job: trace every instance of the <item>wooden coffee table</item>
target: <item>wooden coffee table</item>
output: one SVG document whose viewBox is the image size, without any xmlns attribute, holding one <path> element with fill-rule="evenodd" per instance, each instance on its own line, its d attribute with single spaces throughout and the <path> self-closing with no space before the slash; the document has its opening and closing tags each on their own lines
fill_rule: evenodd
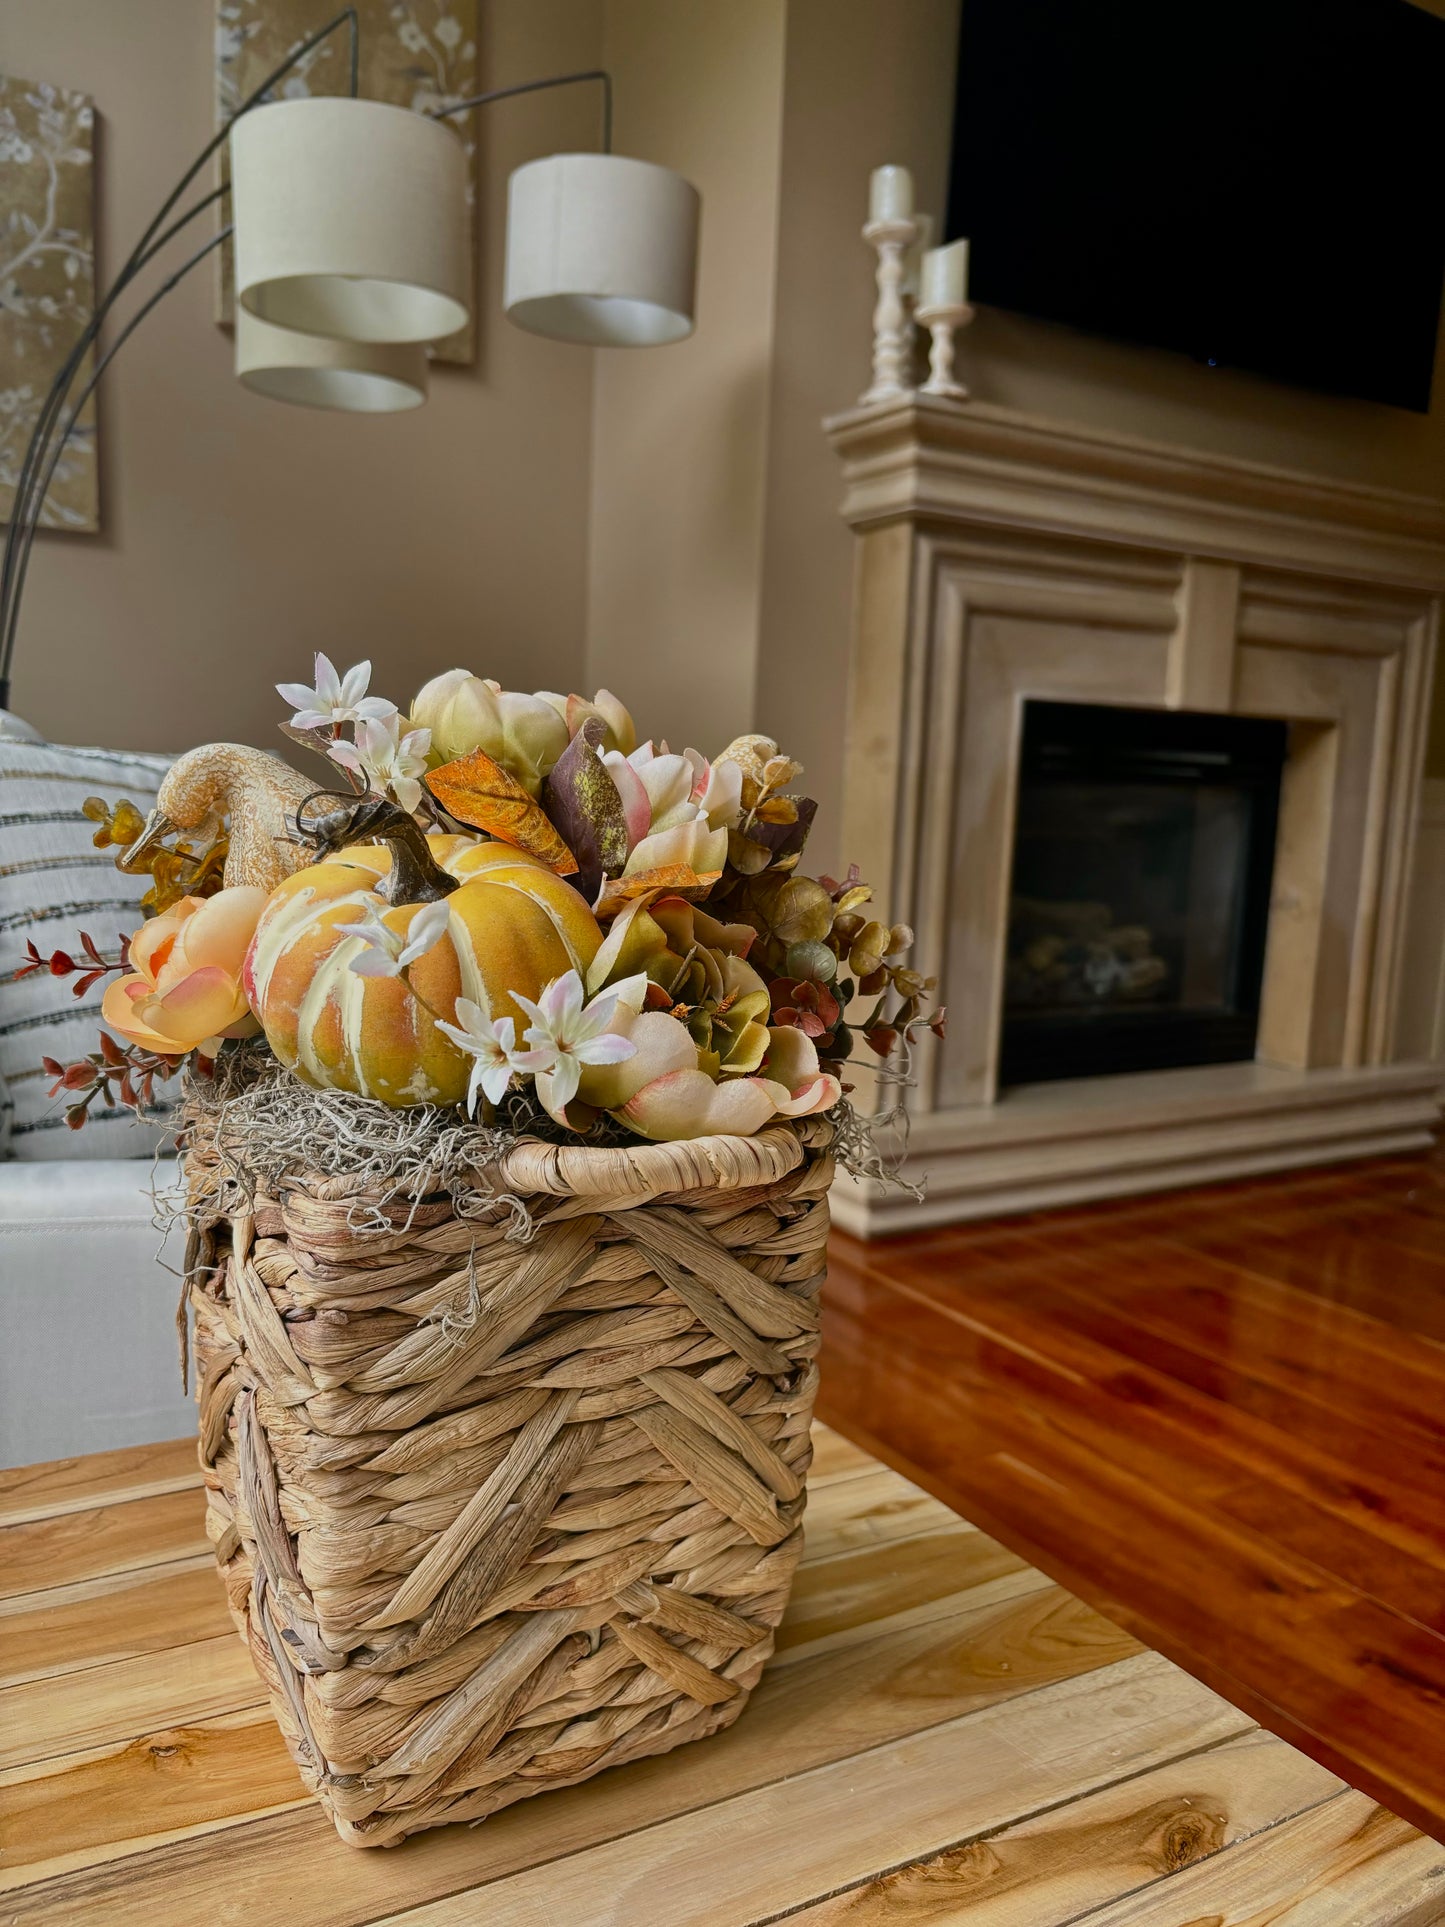
<svg viewBox="0 0 1445 1927">
<path fill-rule="evenodd" d="M 468 1927 L 481 1920 L 519 1927 L 716 1927 L 961 1922 L 971 1927 L 1259 1927 L 1426 1927 L 1445 1921 L 1445 1849 L 1349 1788 L 837 1434 L 818 1428 L 805 1560 L 775 1658 L 741 1722 L 722 1736 L 505 1810 L 481 1826 L 440 1829 L 382 1853 L 347 1849 L 301 1787 L 226 1613 L 206 1540 L 193 1445 L 187 1441 L 0 1474 L 0 1921 L 114 1927 L 363 1927 Z"/>
</svg>

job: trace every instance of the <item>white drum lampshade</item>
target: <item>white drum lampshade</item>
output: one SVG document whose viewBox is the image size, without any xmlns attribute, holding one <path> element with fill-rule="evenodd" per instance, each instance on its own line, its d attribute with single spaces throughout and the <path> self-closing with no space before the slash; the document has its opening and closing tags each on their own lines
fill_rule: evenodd
<svg viewBox="0 0 1445 1927">
<path fill-rule="evenodd" d="M 238 306 L 236 314 L 236 374 L 245 388 L 273 399 L 316 408 L 359 413 L 391 413 L 418 407 L 428 398 L 428 366 L 425 348 L 418 344 L 355 343 L 279 328 L 257 319 Z"/>
<path fill-rule="evenodd" d="M 556 154 L 518 168 L 510 179 L 504 303 L 509 319 L 526 330 L 561 340 L 603 346 L 646 346 L 678 341 L 693 332 L 700 197 L 694 186 L 666 168 L 629 158 L 601 153 Z"/>
<path fill-rule="evenodd" d="M 456 133 L 437 120 L 401 107 L 344 96 L 279 100 L 238 117 L 229 133 L 237 305 L 264 322 L 302 333 L 367 343 L 421 343 L 455 334 L 468 320 L 470 281 L 464 150 Z"/>
</svg>

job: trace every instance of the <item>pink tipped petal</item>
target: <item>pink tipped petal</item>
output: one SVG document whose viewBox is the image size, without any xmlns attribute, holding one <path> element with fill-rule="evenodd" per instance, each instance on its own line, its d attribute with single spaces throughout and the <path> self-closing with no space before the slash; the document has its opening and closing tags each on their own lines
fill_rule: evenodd
<svg viewBox="0 0 1445 1927">
<path fill-rule="evenodd" d="M 539 1021 L 554 1031 L 560 1030 L 581 1008 L 581 988 L 580 979 L 575 971 L 570 971 L 548 983 L 538 1002 Z"/>
<path fill-rule="evenodd" d="M 524 1073 L 532 1074 L 549 1071 L 556 1061 L 556 1051 L 550 1048 L 545 1049 L 525 1050 L 509 1050 L 509 1061 L 513 1068 Z"/>
<path fill-rule="evenodd" d="M 598 996 L 579 1013 L 570 1026 L 569 1033 L 574 1045 L 585 1044 L 615 1028 L 613 1021 L 618 1005 L 617 997 L 609 992 Z"/>
<path fill-rule="evenodd" d="M 659 1077 L 642 1087 L 617 1113 L 624 1122 L 639 1134 L 657 1141 L 678 1141 L 713 1135 L 750 1136 L 776 1115 L 774 1101 L 756 1079 L 740 1079 L 718 1086 L 699 1069 L 680 1069 Z"/>
<path fill-rule="evenodd" d="M 782 1099 L 775 1099 L 778 1113 L 791 1117 L 799 1117 L 821 1113 L 831 1108 L 842 1096 L 842 1086 L 837 1077 L 827 1073 L 821 1073 L 812 1082 Z"/>
<path fill-rule="evenodd" d="M 589 1065 L 583 1070 L 579 1088 L 582 1099 L 600 1109 L 617 1109 L 650 1081 L 678 1069 L 697 1069 L 697 1048 L 687 1030 L 666 1012 L 645 1012 L 633 1018 L 630 1013 L 618 1011 L 619 1026 L 627 1025 L 626 1037 L 634 1046 L 633 1055 L 612 1064 Z"/>
<path fill-rule="evenodd" d="M 634 845 L 646 835 L 651 821 L 651 807 L 646 789 L 633 764 L 615 750 L 604 754 L 603 761 L 621 798 L 629 846 Z"/>
</svg>

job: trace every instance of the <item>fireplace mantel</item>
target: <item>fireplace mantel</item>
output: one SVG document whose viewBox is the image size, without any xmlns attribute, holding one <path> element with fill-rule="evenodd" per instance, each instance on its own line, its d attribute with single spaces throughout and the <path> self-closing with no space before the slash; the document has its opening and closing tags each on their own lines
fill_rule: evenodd
<svg viewBox="0 0 1445 1927">
<path fill-rule="evenodd" d="M 919 393 L 911 401 L 848 411 L 823 425 L 844 465 L 843 517 L 858 531 L 903 517 L 1022 529 L 1251 561 L 1438 593 L 1445 591 L 1445 502 L 1388 489 L 1343 483 L 1284 469 L 1040 418 L 990 404 L 953 402 Z"/>
<path fill-rule="evenodd" d="M 925 1201 L 844 1184 L 835 1197 L 840 1223 L 860 1233 L 1419 1145 L 1437 1116 L 1441 1066 L 1402 1062 L 1395 1039 L 1410 867 L 1445 565 L 1445 503 L 1039 420 L 996 407 L 923 398 L 843 414 L 826 425 L 845 472 L 844 515 L 859 537 L 843 842 L 892 914 L 915 925 L 918 966 L 939 976 L 950 1013 L 949 1037 L 921 1063 L 906 1176 L 929 1179 Z M 996 1070 L 1022 703 L 1030 697 L 1282 717 L 1291 724 L 1270 915 L 1258 1063 L 1107 1078 L 999 1092 Z"/>
</svg>

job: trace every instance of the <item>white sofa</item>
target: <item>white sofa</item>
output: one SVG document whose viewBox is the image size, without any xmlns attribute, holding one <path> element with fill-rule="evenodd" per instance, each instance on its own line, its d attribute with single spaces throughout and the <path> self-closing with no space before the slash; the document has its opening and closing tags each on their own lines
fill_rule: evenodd
<svg viewBox="0 0 1445 1927">
<path fill-rule="evenodd" d="M 0 1466 L 7 1467 L 184 1436 L 195 1429 L 195 1408 L 181 1390 L 174 1320 L 184 1237 L 173 1228 L 162 1249 L 150 1190 L 175 1183 L 175 1161 L 138 1159 L 63 1160 L 0 1163 Z"/>
</svg>

